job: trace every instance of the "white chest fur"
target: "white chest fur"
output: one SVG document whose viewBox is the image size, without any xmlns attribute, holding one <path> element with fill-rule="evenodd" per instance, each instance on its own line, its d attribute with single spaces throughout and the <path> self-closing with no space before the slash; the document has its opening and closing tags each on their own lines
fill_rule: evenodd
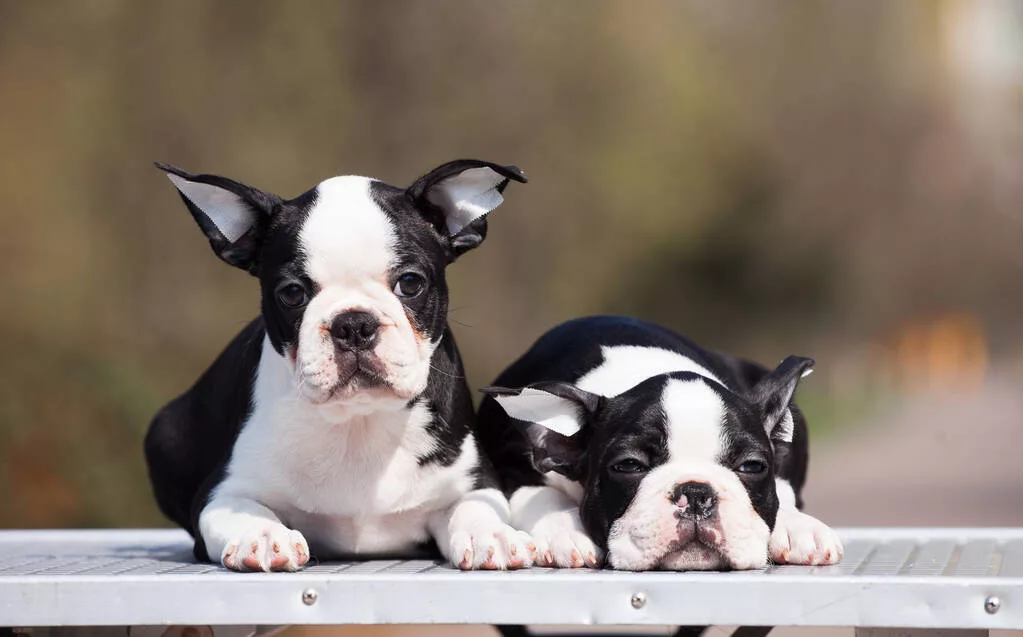
<svg viewBox="0 0 1023 637">
<path fill-rule="evenodd" d="M 265 344 L 254 393 L 254 408 L 234 447 L 224 482 L 215 491 L 212 497 L 248 497 L 271 509 L 286 526 L 303 532 L 315 551 L 346 552 L 367 552 L 405 549 L 428 538 L 427 520 L 432 513 L 448 508 L 473 487 L 472 471 L 478 462 L 474 438 L 466 436 L 458 459 L 448 467 L 432 463 L 421 466 L 418 460 L 436 449 L 437 442 L 426 430 L 433 417 L 427 404 L 371 403 L 326 409 L 312 405 L 300 397 L 285 362 Z"/>
</svg>

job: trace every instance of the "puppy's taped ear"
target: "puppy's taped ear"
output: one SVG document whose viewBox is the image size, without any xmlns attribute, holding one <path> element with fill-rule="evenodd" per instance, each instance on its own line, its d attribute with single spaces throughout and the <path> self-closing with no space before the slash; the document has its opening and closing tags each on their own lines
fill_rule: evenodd
<svg viewBox="0 0 1023 637">
<path fill-rule="evenodd" d="M 503 202 L 502 194 L 509 181 L 513 180 L 523 183 L 527 181 L 519 168 L 479 160 L 463 159 L 441 165 L 419 179 L 406 192 L 427 218 L 442 233 L 449 237 L 455 256 L 478 246 L 486 236 L 486 225 L 485 216 Z"/>
<path fill-rule="evenodd" d="M 281 202 L 279 197 L 226 178 L 207 174 L 192 174 L 171 165 L 156 163 L 157 167 L 164 171 L 175 186 L 192 215 L 208 239 L 215 253 L 224 261 L 254 274 L 257 263 L 258 251 L 271 217 Z"/>
<path fill-rule="evenodd" d="M 810 374 L 815 363 L 813 359 L 796 356 L 788 356 L 772 371 L 762 378 L 750 392 L 750 398 L 760 413 L 766 432 L 771 440 L 781 442 L 792 442 L 794 428 L 793 418 L 789 407 L 800 379 Z"/>
<path fill-rule="evenodd" d="M 520 389 L 490 387 L 480 390 L 492 397 L 513 421 L 520 423 L 532 447 L 532 458 L 535 469 L 543 473 L 554 471 L 574 480 L 580 479 L 583 454 L 588 433 L 586 423 L 600 407 L 603 400 L 601 396 L 586 392 L 568 383 L 556 382 L 539 382 Z"/>
</svg>

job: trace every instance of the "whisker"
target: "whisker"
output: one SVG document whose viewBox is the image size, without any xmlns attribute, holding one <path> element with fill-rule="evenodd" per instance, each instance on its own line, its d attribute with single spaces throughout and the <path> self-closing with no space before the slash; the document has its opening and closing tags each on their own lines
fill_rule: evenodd
<svg viewBox="0 0 1023 637">
<path fill-rule="evenodd" d="M 472 329 L 476 326 L 463 322 L 453 319 L 449 317 L 447 322 L 451 323 L 464 327 Z"/>
<path fill-rule="evenodd" d="M 447 320 L 449 323 L 453 323 L 463 327 L 470 328 L 474 328 L 475 326 L 452 318 L 452 313 L 464 309 L 471 309 L 467 306 L 460 307 L 452 307 L 448 309 L 447 316 Z"/>
<path fill-rule="evenodd" d="M 449 373 L 435 366 L 431 363 L 429 363 L 430 368 L 435 371 L 441 374 L 450 378 L 462 380 L 466 379 L 464 375 L 457 375 Z"/>
</svg>

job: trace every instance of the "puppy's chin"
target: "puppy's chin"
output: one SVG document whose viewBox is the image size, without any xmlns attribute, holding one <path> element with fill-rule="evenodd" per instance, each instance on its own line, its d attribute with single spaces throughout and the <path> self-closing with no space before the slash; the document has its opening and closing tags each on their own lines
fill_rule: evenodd
<svg viewBox="0 0 1023 637">
<path fill-rule="evenodd" d="M 310 403 L 318 407 L 335 406 L 342 408 L 353 407 L 363 407 L 370 408 L 376 406 L 386 408 L 389 403 L 405 404 L 415 396 L 399 390 L 383 378 L 375 374 L 360 371 L 349 376 L 345 382 L 339 382 L 327 387 L 314 387 L 308 384 L 300 384 L 299 387 L 304 398 Z"/>
<path fill-rule="evenodd" d="M 346 397 L 332 399 L 315 405 L 318 412 L 326 421 L 338 423 L 360 417 L 383 412 L 396 412 L 408 406 L 408 401 L 383 388 L 375 388 L 356 392 Z"/>
<path fill-rule="evenodd" d="M 685 546 L 671 551 L 659 561 L 658 568 L 662 570 L 684 571 L 693 570 L 714 570 L 730 568 L 727 560 L 714 548 L 708 546 L 699 541 L 695 540 Z"/>
</svg>

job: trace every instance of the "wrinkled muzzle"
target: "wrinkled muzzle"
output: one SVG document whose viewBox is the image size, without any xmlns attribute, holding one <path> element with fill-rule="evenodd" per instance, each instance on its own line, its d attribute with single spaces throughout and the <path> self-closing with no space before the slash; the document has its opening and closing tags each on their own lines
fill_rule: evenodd
<svg viewBox="0 0 1023 637">
<path fill-rule="evenodd" d="M 366 302 L 355 306 L 336 304 L 329 308 L 309 306 L 304 317 L 295 356 L 296 381 L 302 396 L 315 404 L 339 401 L 358 401 L 370 396 L 389 395 L 401 400 L 410 400 L 424 391 L 428 380 L 433 346 L 428 339 L 419 335 L 413 328 L 402 308 L 375 307 Z"/>
</svg>

